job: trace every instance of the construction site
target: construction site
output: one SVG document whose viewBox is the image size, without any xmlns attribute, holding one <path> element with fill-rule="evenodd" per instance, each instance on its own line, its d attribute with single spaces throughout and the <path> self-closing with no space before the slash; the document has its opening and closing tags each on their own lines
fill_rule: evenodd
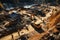
<svg viewBox="0 0 60 40">
<path fill-rule="evenodd" d="M 60 40 L 60 0 L 0 0 L 0 40 Z"/>
</svg>

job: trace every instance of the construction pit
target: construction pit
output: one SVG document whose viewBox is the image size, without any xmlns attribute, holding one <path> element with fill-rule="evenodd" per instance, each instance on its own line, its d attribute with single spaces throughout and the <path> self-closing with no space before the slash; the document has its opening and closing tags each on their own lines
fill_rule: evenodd
<svg viewBox="0 0 60 40">
<path fill-rule="evenodd" d="M 6 11 L 8 10 L 4 10 L 0 12 L 0 40 L 60 40 L 60 7 L 59 9 L 60 6 L 51 6 L 40 4 L 42 5 L 33 6 L 30 8 L 17 8 L 13 9 Z"/>
</svg>

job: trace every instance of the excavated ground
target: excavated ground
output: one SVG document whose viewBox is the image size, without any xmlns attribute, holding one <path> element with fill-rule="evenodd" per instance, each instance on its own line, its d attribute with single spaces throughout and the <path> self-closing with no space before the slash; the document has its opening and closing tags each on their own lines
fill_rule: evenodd
<svg viewBox="0 0 60 40">
<path fill-rule="evenodd" d="M 60 40 L 60 8 L 57 6 L 51 6 L 40 4 L 42 5 L 34 6 L 28 9 L 24 8 L 13 9 L 8 11 L 4 11 L 4 9 L 0 14 L 0 40 Z"/>
</svg>

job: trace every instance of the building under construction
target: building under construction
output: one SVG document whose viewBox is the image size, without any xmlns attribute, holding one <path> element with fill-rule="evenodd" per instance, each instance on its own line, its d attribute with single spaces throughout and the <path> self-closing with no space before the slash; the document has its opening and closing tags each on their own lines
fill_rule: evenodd
<svg viewBox="0 0 60 40">
<path fill-rule="evenodd" d="M 60 0 L 0 0 L 0 40 L 60 40 Z"/>
</svg>

